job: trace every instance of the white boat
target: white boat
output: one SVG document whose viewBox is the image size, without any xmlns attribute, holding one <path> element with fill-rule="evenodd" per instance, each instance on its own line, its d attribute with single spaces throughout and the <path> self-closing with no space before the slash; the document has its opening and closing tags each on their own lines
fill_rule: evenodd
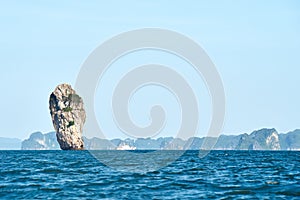
<svg viewBox="0 0 300 200">
<path fill-rule="evenodd" d="M 129 146 L 128 144 L 121 144 L 120 146 L 119 144 L 119 148 L 118 146 L 116 150 L 136 150 L 136 147 Z"/>
</svg>

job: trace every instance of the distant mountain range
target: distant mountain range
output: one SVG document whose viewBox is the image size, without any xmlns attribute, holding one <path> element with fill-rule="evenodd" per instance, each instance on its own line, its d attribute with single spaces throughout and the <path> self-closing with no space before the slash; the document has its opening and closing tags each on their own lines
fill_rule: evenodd
<svg viewBox="0 0 300 200">
<path fill-rule="evenodd" d="M 14 138 L 8 138 L 0 137 L 0 150 L 20 150 L 21 148 L 22 140 Z"/>
<path fill-rule="evenodd" d="M 213 149 L 216 150 L 300 150 L 300 130 L 296 130 L 285 134 L 280 134 L 274 129 L 260 129 L 262 130 L 255 131 L 250 134 L 232 135 L 222 135 L 218 138 L 202 138 L 194 137 L 186 141 L 178 138 L 174 138 L 170 137 L 154 139 L 149 138 L 145 139 L 135 139 L 137 140 L 129 139 L 124 140 L 118 139 L 110 140 L 95 138 L 89 139 L 84 137 L 85 147 L 88 150 L 134 150 L 132 149 L 141 150 L 189 150 L 210 149 L 211 144 L 217 141 Z M 56 135 L 54 131 L 43 135 L 41 132 L 32 133 L 29 139 L 23 141 L 21 145 L 21 150 L 60 150 L 59 146 L 56 140 Z M 1 148 L 6 141 L 0 138 L 0 146 Z"/>
<path fill-rule="evenodd" d="M 24 140 L 22 143 L 21 149 L 24 150 L 60 150 L 60 147 L 57 141 L 55 132 L 51 132 L 46 134 L 42 134 L 41 132 L 35 132 L 30 135 L 29 139 Z"/>
</svg>

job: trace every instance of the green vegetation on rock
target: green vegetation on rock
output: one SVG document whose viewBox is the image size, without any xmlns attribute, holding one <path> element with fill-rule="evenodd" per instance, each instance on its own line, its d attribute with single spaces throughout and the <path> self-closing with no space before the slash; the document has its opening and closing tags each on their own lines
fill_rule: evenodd
<svg viewBox="0 0 300 200">
<path fill-rule="evenodd" d="M 71 112 L 73 109 L 71 107 L 67 107 L 62 109 L 64 110 L 62 111 L 67 112 Z"/>
<path fill-rule="evenodd" d="M 74 125 L 75 125 L 75 122 L 74 121 L 70 121 L 67 127 L 69 128 Z"/>
</svg>

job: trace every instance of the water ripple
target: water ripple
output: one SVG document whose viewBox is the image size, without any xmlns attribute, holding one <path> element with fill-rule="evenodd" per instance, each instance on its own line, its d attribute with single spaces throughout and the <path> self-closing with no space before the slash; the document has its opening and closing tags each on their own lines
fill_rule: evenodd
<svg viewBox="0 0 300 200">
<path fill-rule="evenodd" d="M 188 151 L 175 162 L 168 166 L 159 170 L 143 174 L 119 172 L 113 170 L 100 163 L 86 151 L 70 151 L 66 152 L 60 151 L 1 151 L 0 156 L 1 160 L 0 167 L 1 178 L 0 183 L 0 198 L 7 199 L 267 199 L 297 199 L 300 195 L 300 152 L 270 152 L 226 151 L 214 151 L 204 158 L 200 159 L 197 151 Z M 118 159 L 119 152 L 98 152 L 108 159 Z M 140 167 L 131 162 L 127 167 Z M 113 153 L 114 157 L 107 156 Z M 160 159 L 164 156 L 162 151 Z"/>
</svg>

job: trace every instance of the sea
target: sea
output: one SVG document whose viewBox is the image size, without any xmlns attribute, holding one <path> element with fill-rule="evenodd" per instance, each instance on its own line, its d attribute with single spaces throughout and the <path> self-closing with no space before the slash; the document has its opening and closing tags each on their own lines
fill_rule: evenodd
<svg viewBox="0 0 300 200">
<path fill-rule="evenodd" d="M 100 151 L 95 154 L 88 151 L 0 151 L 0 199 L 131 199 L 210 199 L 300 199 L 300 152 L 292 151 L 212 151 L 203 156 L 199 156 L 199 151 L 159 151 L 155 158 L 162 160 L 169 159 L 170 155 L 181 155 L 175 160 L 160 168 L 148 168 L 144 171 L 134 170 L 146 168 L 141 163 L 146 163 L 150 166 L 157 162 L 154 157 L 147 159 L 148 151 L 137 151 L 128 155 L 120 151 Z M 114 162 L 115 166 L 109 165 L 110 161 L 118 159 L 123 162 Z M 132 165 L 131 159 L 143 159 L 142 162 L 135 160 L 136 165 Z M 146 156 L 134 158 L 134 154 Z M 99 158 L 107 159 L 106 164 Z M 116 163 L 120 165 L 116 167 Z"/>
</svg>

